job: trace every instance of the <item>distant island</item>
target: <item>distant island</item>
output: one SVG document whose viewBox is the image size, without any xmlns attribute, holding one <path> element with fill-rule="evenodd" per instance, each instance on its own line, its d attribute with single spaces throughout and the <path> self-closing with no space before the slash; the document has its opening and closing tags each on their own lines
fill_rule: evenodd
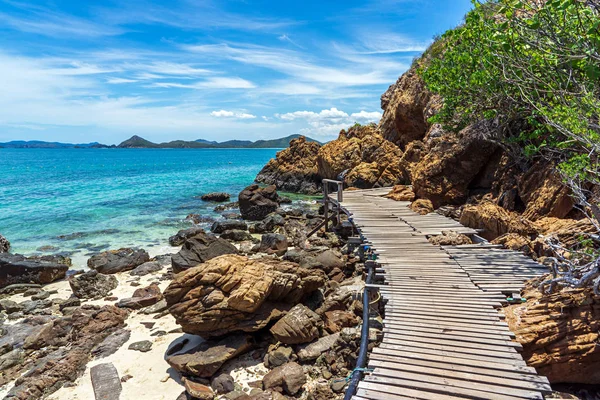
<svg viewBox="0 0 600 400">
<path fill-rule="evenodd" d="M 255 141 L 243 140 L 231 140 L 223 142 L 211 141 L 200 139 L 193 141 L 176 140 L 162 143 L 154 143 L 136 135 L 124 141 L 118 145 L 106 145 L 96 142 L 83 144 L 37 141 L 12 141 L 4 143 L 0 143 L 0 148 L 45 148 L 49 149 L 80 148 L 182 148 L 180 149 L 189 148 L 285 148 L 289 146 L 290 141 L 301 136 L 296 134 L 282 138 L 267 140 L 259 140 Z M 316 140 L 306 137 L 307 141 L 321 143 Z"/>
</svg>

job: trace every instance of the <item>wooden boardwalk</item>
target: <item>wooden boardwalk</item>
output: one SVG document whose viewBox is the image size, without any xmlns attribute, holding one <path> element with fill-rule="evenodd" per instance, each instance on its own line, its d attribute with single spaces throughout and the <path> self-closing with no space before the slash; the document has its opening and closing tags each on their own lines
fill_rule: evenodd
<svg viewBox="0 0 600 400">
<path fill-rule="evenodd" d="M 518 292 L 523 281 L 544 271 L 538 265 L 518 253 L 502 250 L 493 245 L 434 246 L 428 242 L 427 235 L 439 235 L 444 230 L 452 230 L 467 234 L 476 232 L 438 214 L 421 216 L 409 210 L 407 202 L 398 202 L 380 197 L 390 189 L 376 189 L 344 192 L 343 206 L 352 213 L 352 218 L 362 235 L 376 250 L 381 267 L 377 271 L 377 276 L 384 279 L 384 284 L 375 284 L 385 301 L 384 337 L 381 345 L 371 352 L 368 367 L 374 370 L 363 379 L 354 398 L 358 400 L 451 399 L 474 399 L 489 400 L 512 399 L 543 399 L 543 394 L 551 391 L 547 378 L 536 375 L 535 369 L 527 366 L 518 352 L 521 348 L 497 309 L 511 293 Z"/>
</svg>

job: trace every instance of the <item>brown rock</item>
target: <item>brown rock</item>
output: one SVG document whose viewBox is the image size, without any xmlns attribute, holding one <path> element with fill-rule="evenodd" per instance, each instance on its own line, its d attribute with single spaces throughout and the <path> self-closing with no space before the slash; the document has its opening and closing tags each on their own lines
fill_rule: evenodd
<svg viewBox="0 0 600 400">
<path fill-rule="evenodd" d="M 147 287 L 137 289 L 133 294 L 132 298 L 128 298 L 122 299 L 117 303 L 117 306 L 122 308 L 139 309 L 153 305 L 157 303 L 162 299 L 162 295 L 160 289 L 155 282 Z"/>
<path fill-rule="evenodd" d="M 492 202 L 485 201 L 477 205 L 473 205 L 465 206 L 461 214 L 460 223 L 468 227 L 476 229 L 483 229 L 481 236 L 489 240 L 492 240 L 506 233 L 517 233 L 525 236 L 536 235 L 537 231 L 531 222 L 515 213 L 506 210 Z"/>
<path fill-rule="evenodd" d="M 433 236 L 428 239 L 431 244 L 441 246 L 451 245 L 455 246 L 460 245 L 472 244 L 472 240 L 468 236 L 452 231 L 442 231 L 442 235 Z"/>
<path fill-rule="evenodd" d="M 526 204 L 526 208 L 523 216 L 528 219 L 534 221 L 544 217 L 550 217 L 565 218 L 573 208 L 574 202 L 570 190 L 564 185 L 554 166 L 549 164 L 538 162 L 523 175 L 519 181 L 518 189 L 520 197 Z"/>
<path fill-rule="evenodd" d="M 225 362 L 249 351 L 252 347 L 251 337 L 243 334 L 235 334 L 219 340 L 209 340 L 204 342 L 184 353 L 172 355 L 167 357 L 167 362 L 175 369 L 183 374 L 195 376 L 202 378 L 210 378 L 218 371 Z"/>
<path fill-rule="evenodd" d="M 523 236 L 517 233 L 507 233 L 491 241 L 492 244 L 500 244 L 504 246 L 504 248 L 516 251 L 522 252 L 526 255 L 530 256 L 534 254 L 535 252 L 532 240 L 528 237 Z"/>
<path fill-rule="evenodd" d="M 431 200 L 435 208 L 448 204 L 459 204 L 465 201 L 469 193 L 469 185 L 486 165 L 497 149 L 497 145 L 481 138 L 480 131 L 485 131 L 489 128 L 484 123 L 472 125 L 464 129 L 458 134 L 448 133 L 441 139 L 436 141 L 429 150 L 412 169 L 412 181 L 413 189 L 418 198 Z"/>
<path fill-rule="evenodd" d="M 347 171 L 344 181 L 347 186 L 363 188 L 390 186 L 400 182 L 402 174 L 398 164 L 402 153 L 397 146 L 383 138 L 373 126 L 351 127 L 348 132 L 342 131 L 337 139 L 326 144 L 319 151 L 317 161 L 319 174 L 322 178 L 335 179 L 343 172 Z"/>
<path fill-rule="evenodd" d="M 397 185 L 386 195 L 384 197 L 397 201 L 405 201 L 412 202 L 415 198 L 415 194 L 410 186 L 402 185 Z"/>
<path fill-rule="evenodd" d="M 45 261 L 39 261 L 16 254 L 4 253 L 0 252 L 0 288 L 15 284 L 25 283 L 42 284 L 50 283 L 65 277 L 68 266 L 60 263 Z"/>
<path fill-rule="evenodd" d="M 164 293 L 170 311 L 185 332 L 205 336 L 216 336 L 226 334 L 236 330 L 240 331 L 251 332 L 264 328 L 270 321 L 279 318 L 303 297 L 323 285 L 325 278 L 323 271 L 300 268 L 297 264 L 265 258 L 251 260 L 246 257 L 235 255 L 225 255 L 211 260 L 176 276 Z"/>
<path fill-rule="evenodd" d="M 318 152 L 321 146 L 315 142 L 308 142 L 304 136 L 300 137 L 291 141 L 289 147 L 277 153 L 276 158 L 270 160 L 263 168 L 256 177 L 256 181 L 262 183 L 269 185 L 275 185 L 278 190 L 309 194 L 314 194 L 319 192 L 321 179 L 318 173 L 316 161 Z"/>
<path fill-rule="evenodd" d="M 596 234 L 597 232 L 592 223 L 586 219 L 579 220 L 567 219 L 561 219 L 549 217 L 539 219 L 533 224 L 542 235 L 556 237 L 562 244 L 565 248 L 571 248 L 577 246 L 580 242 L 580 238 L 586 234 Z"/>
<path fill-rule="evenodd" d="M 320 355 L 331 349 L 337 342 L 340 337 L 340 333 L 336 333 L 326 336 L 325 336 L 314 342 L 303 346 L 299 349 L 298 354 L 300 361 L 305 362 L 317 359 Z"/>
<path fill-rule="evenodd" d="M 428 105 L 432 103 L 437 99 L 427 90 L 423 81 L 413 68 L 399 78 L 397 82 L 388 89 L 381 98 L 381 106 L 384 111 L 383 116 L 379 124 L 379 128 L 384 138 L 394 143 L 403 148 L 410 142 L 422 139 L 425 135 L 429 127 L 428 120 Z"/>
<path fill-rule="evenodd" d="M 323 324 L 319 315 L 302 304 L 298 304 L 291 309 L 287 314 L 271 327 L 270 331 L 277 340 L 285 344 L 298 344 L 311 342 L 319 337 L 319 329 Z"/>
<path fill-rule="evenodd" d="M 302 387 L 306 383 L 307 379 L 304 373 L 302 366 L 294 362 L 290 362 L 274 369 L 264 376 L 263 381 L 264 390 L 280 388 L 290 395 L 295 395 Z"/>
<path fill-rule="evenodd" d="M 360 321 L 353 312 L 338 310 L 334 310 L 332 311 L 325 312 L 325 329 L 331 333 L 339 332 L 345 327 L 352 327 L 358 325 Z"/>
<path fill-rule="evenodd" d="M 600 348 L 597 344 L 600 339 L 600 306 L 599 297 L 594 295 L 592 288 L 563 290 L 552 294 L 544 293 L 538 290 L 539 283 L 548 276 L 528 282 L 522 295 L 528 299 L 526 303 L 510 306 L 504 309 L 506 319 L 518 342 L 523 345 L 523 357 L 529 366 L 535 367 L 539 374 L 547 376 L 551 383 L 563 383 L 600 384 Z"/>
<path fill-rule="evenodd" d="M 46 325 L 38 333 L 28 337 L 23 348 L 35 350 L 45 348 L 50 352 L 33 352 L 32 357 L 49 354 L 37 361 L 34 367 L 15 382 L 15 386 L 7 395 L 6 399 L 28 400 L 34 398 L 41 398 L 54 392 L 67 382 L 73 382 L 83 373 L 89 360 L 92 349 L 114 331 L 124 326 L 124 322 L 128 313 L 113 306 L 104 306 L 87 309 L 77 308 L 71 316 L 56 319 Z M 64 346 L 56 350 L 51 350 L 59 346 Z"/>
<path fill-rule="evenodd" d="M 187 393 L 193 398 L 199 400 L 214 400 L 214 394 L 211 388 L 207 386 L 190 380 L 185 378 L 182 378 Z"/>
<path fill-rule="evenodd" d="M 434 211 L 434 209 L 433 205 L 431 201 L 427 199 L 418 199 L 411 203 L 410 208 L 415 212 L 419 214 L 424 215 L 428 214 Z"/>
</svg>

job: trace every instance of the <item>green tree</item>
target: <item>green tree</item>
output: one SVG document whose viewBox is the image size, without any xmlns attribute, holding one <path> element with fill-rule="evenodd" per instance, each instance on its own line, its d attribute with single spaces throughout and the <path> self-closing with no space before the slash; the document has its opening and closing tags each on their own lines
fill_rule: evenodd
<svg viewBox="0 0 600 400">
<path fill-rule="evenodd" d="M 474 1 L 474 9 L 466 17 L 463 25 L 444 34 L 441 39 L 444 48 L 421 63 L 420 72 L 430 90 L 444 97 L 444 105 L 433 121 L 443 123 L 448 129 L 457 130 L 473 122 L 484 119 L 492 121 L 494 129 L 484 134 L 501 144 L 516 158 L 543 157 L 554 162 L 564 181 L 571 189 L 578 205 L 600 232 L 600 33 L 600 0 L 497 0 L 488 2 Z M 593 281 L 596 292 L 600 287 L 600 259 L 597 253 L 586 252 L 580 256 L 574 253 L 580 265 L 574 264 L 572 259 L 556 256 L 556 277 L 551 284 L 585 285 Z M 565 253 L 557 243 L 552 243 L 558 254 Z M 598 240 L 600 235 L 591 235 L 591 240 Z"/>
</svg>

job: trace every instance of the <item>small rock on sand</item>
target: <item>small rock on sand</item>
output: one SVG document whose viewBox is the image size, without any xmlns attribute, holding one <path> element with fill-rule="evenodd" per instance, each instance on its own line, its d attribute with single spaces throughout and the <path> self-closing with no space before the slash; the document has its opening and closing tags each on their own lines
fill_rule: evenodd
<svg viewBox="0 0 600 400">
<path fill-rule="evenodd" d="M 151 342 L 147 340 L 143 340 L 145 341 L 141 341 L 130 344 L 128 348 L 129 350 L 133 350 L 143 352 L 147 352 L 151 350 L 152 346 L 152 342 Z"/>
</svg>

